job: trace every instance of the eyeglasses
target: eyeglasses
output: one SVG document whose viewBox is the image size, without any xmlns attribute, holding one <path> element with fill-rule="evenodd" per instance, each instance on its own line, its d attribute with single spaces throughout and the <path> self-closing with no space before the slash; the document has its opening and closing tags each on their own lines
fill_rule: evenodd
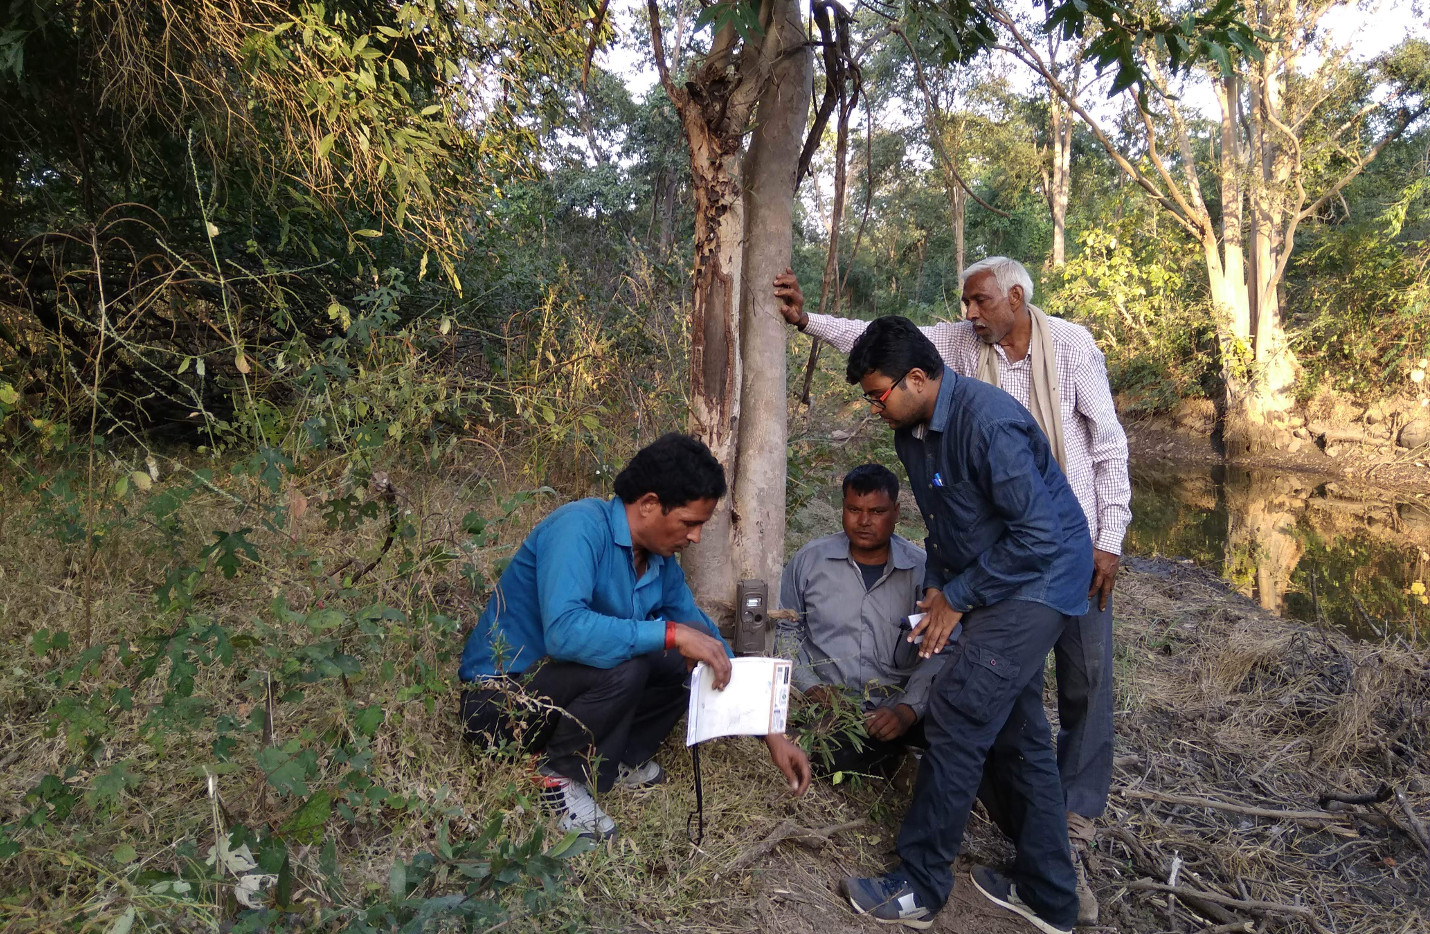
<svg viewBox="0 0 1430 934">
<path fill-rule="evenodd" d="M 883 410 L 886 406 L 886 402 L 889 397 L 897 386 L 904 381 L 911 371 L 907 371 L 899 379 L 893 382 L 887 389 L 877 396 L 867 393 L 863 394 L 863 399 L 875 410 Z"/>
</svg>

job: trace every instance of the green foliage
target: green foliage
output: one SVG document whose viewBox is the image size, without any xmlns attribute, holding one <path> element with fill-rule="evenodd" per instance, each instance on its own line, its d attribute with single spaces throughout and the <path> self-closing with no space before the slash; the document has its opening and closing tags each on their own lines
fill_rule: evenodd
<svg viewBox="0 0 1430 934">
<path fill-rule="evenodd" d="M 1045 310 L 1089 326 L 1105 355 L 1113 391 L 1127 394 L 1130 410 L 1148 412 L 1171 410 L 1179 400 L 1204 395 L 1217 363 L 1214 332 L 1209 307 L 1197 288 L 1185 253 L 1181 259 L 1154 238 L 1143 237 L 1130 225 L 1124 225 L 1121 237 L 1106 229 L 1088 229 L 1079 238 L 1079 248 L 1051 284 Z"/>
<path fill-rule="evenodd" d="M 1247 24 L 1242 6 L 1234 0 L 1217 0 L 1212 5 L 1177 14 L 1155 5 L 1122 3 L 1115 0 L 1040 0 L 1044 16 L 1043 29 L 1070 38 L 1092 34 L 1087 53 L 1101 73 L 1115 66 L 1116 72 L 1110 93 L 1115 94 L 1140 83 L 1145 78 L 1140 60 L 1141 48 L 1150 44 L 1167 57 L 1174 73 L 1206 61 L 1214 64 L 1224 73 L 1230 73 L 1233 58 L 1260 62 L 1263 52 L 1260 43 L 1271 38 Z M 964 62 L 996 45 L 1004 11 L 979 0 L 920 0 L 908 8 L 912 26 L 935 35 L 944 62 Z"/>
<path fill-rule="evenodd" d="M 1358 180 L 1348 191 L 1349 217 L 1316 227 L 1305 236 L 1305 246 L 1299 251 L 1288 284 L 1294 312 L 1291 320 L 1298 334 L 1297 352 L 1304 369 L 1302 393 L 1309 396 L 1322 384 L 1341 391 L 1384 393 L 1424 390 L 1409 381 L 1410 372 L 1425 368 L 1420 361 L 1430 356 L 1430 282 L 1425 275 L 1430 256 L 1425 245 L 1430 229 L 1430 188 L 1423 176 L 1423 155 L 1426 137 L 1423 133 L 1388 152 L 1377 170 Z"/>
</svg>

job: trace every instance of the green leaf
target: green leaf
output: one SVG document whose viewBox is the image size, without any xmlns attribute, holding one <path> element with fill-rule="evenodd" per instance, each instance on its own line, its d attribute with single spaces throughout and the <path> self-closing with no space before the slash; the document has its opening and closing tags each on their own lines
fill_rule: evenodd
<svg viewBox="0 0 1430 934">
<path fill-rule="evenodd" d="M 133 926 L 136 916 L 136 911 L 135 907 L 131 905 L 118 915 L 106 930 L 106 934 L 129 934 Z"/>
<path fill-rule="evenodd" d="M 259 557 L 256 545 L 246 538 L 246 534 L 253 530 L 250 528 L 243 528 L 233 532 L 214 531 L 216 541 L 201 552 L 202 557 L 214 557 L 214 563 L 223 573 L 226 579 L 232 579 L 237 573 L 241 564 L 240 554 L 256 562 Z"/>
<path fill-rule="evenodd" d="M 381 236 L 380 231 L 365 228 L 353 231 L 353 235 L 368 238 L 376 238 Z"/>
<path fill-rule="evenodd" d="M 355 729 L 364 736 L 372 737 L 384 721 L 385 714 L 380 704 L 367 707 L 360 708 L 354 713 L 353 721 Z"/>
<path fill-rule="evenodd" d="M 258 764 L 263 770 L 269 783 L 277 789 L 290 795 L 301 796 L 307 795 L 309 791 L 306 781 L 309 773 L 309 759 L 315 764 L 316 758 L 309 750 L 295 756 L 277 747 L 266 747 L 257 754 Z"/>
<path fill-rule="evenodd" d="M 122 793 L 137 786 L 142 782 L 142 776 L 136 774 L 131 771 L 132 760 L 124 760 L 111 767 L 97 776 L 86 796 L 87 801 L 93 806 L 111 805 L 117 802 Z"/>
<path fill-rule="evenodd" d="M 8 382 L 4 381 L 0 381 L 0 405 L 9 406 L 14 406 L 18 401 L 20 397 L 18 391 Z"/>
<path fill-rule="evenodd" d="M 326 157 L 331 150 L 335 142 L 336 138 L 335 133 L 329 133 L 321 139 L 317 145 L 317 154 L 320 159 Z"/>
<path fill-rule="evenodd" d="M 298 843 L 311 844 L 321 838 L 321 833 L 331 815 L 332 807 L 331 793 L 323 789 L 310 796 L 298 810 L 282 825 L 282 830 L 293 837 Z"/>
<path fill-rule="evenodd" d="M 389 878 L 389 891 L 392 898 L 400 900 L 406 897 L 407 882 L 406 865 L 399 859 L 391 867 Z"/>
<path fill-rule="evenodd" d="M 111 856 L 115 862 L 124 865 L 131 863 L 137 859 L 138 855 L 136 850 L 131 844 L 125 843 L 115 848 Z"/>
<path fill-rule="evenodd" d="M 62 631 L 53 631 L 42 627 L 33 633 L 30 640 L 32 650 L 37 657 L 43 658 L 51 651 L 55 649 L 63 649 L 68 647 L 70 642 L 69 633 Z"/>
</svg>

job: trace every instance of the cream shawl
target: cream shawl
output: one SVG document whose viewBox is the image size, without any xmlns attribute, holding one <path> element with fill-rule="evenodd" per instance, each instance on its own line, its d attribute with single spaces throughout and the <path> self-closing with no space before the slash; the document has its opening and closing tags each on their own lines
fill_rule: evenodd
<svg viewBox="0 0 1430 934">
<path fill-rule="evenodd" d="M 1031 373 L 1028 409 L 1048 439 L 1054 455 L 1060 466 L 1065 466 L 1065 444 L 1061 414 L 1056 355 L 1046 315 L 1035 306 L 1027 305 L 1031 321 L 1031 336 L 1029 346 Z M 992 344 L 981 343 L 979 349 L 978 379 L 995 386 L 999 385 L 997 352 Z"/>
</svg>

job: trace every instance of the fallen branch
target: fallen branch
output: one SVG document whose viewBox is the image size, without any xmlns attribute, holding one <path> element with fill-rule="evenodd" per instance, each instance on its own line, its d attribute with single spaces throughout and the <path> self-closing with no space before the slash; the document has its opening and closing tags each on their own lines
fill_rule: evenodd
<svg viewBox="0 0 1430 934">
<path fill-rule="evenodd" d="M 1194 807 L 1203 807 L 1250 816 L 1321 824 L 1343 820 L 1346 815 L 1327 811 L 1304 811 L 1282 810 L 1243 805 L 1206 798 L 1162 793 L 1138 789 L 1123 788 L 1118 791 L 1124 797 L 1136 798 Z"/>
<path fill-rule="evenodd" d="M 1116 825 L 1109 825 L 1105 831 L 1122 842 L 1131 856 L 1136 869 L 1143 874 L 1161 878 L 1169 875 L 1132 833 Z M 1202 918 L 1220 922 L 1222 926 L 1235 923 L 1235 916 L 1220 904 L 1192 895 L 1178 895 L 1179 899 L 1192 911 Z"/>
<path fill-rule="evenodd" d="M 745 850 L 731 863 L 726 872 L 730 873 L 742 871 L 769 853 L 782 842 L 788 840 L 812 849 L 817 849 L 825 845 L 836 834 L 868 824 L 868 819 L 860 819 L 815 830 L 801 827 L 791 819 L 786 819 L 779 824 L 761 841 Z"/>
<path fill-rule="evenodd" d="M 1414 811 L 1402 787 L 1396 786 L 1394 790 L 1394 795 L 1409 823 L 1415 838 L 1430 860 L 1430 832 Z"/>
<path fill-rule="evenodd" d="M 1185 896 L 1207 900 L 1228 907 L 1255 912 L 1290 915 L 1304 920 L 1319 934 L 1329 934 L 1312 909 L 1301 906 L 1250 899 L 1241 899 L 1181 886 L 1173 886 L 1146 880 L 1134 880 L 1123 884 L 1130 889 L 1165 892 L 1181 898 Z"/>
<path fill-rule="evenodd" d="M 1366 794 L 1353 794 L 1334 791 L 1327 791 L 1318 798 L 1318 806 L 1325 809 L 1329 803 L 1336 802 L 1352 805 L 1362 805 L 1385 802 L 1394 794 L 1389 785 L 1383 784 L 1376 791 Z"/>
</svg>

